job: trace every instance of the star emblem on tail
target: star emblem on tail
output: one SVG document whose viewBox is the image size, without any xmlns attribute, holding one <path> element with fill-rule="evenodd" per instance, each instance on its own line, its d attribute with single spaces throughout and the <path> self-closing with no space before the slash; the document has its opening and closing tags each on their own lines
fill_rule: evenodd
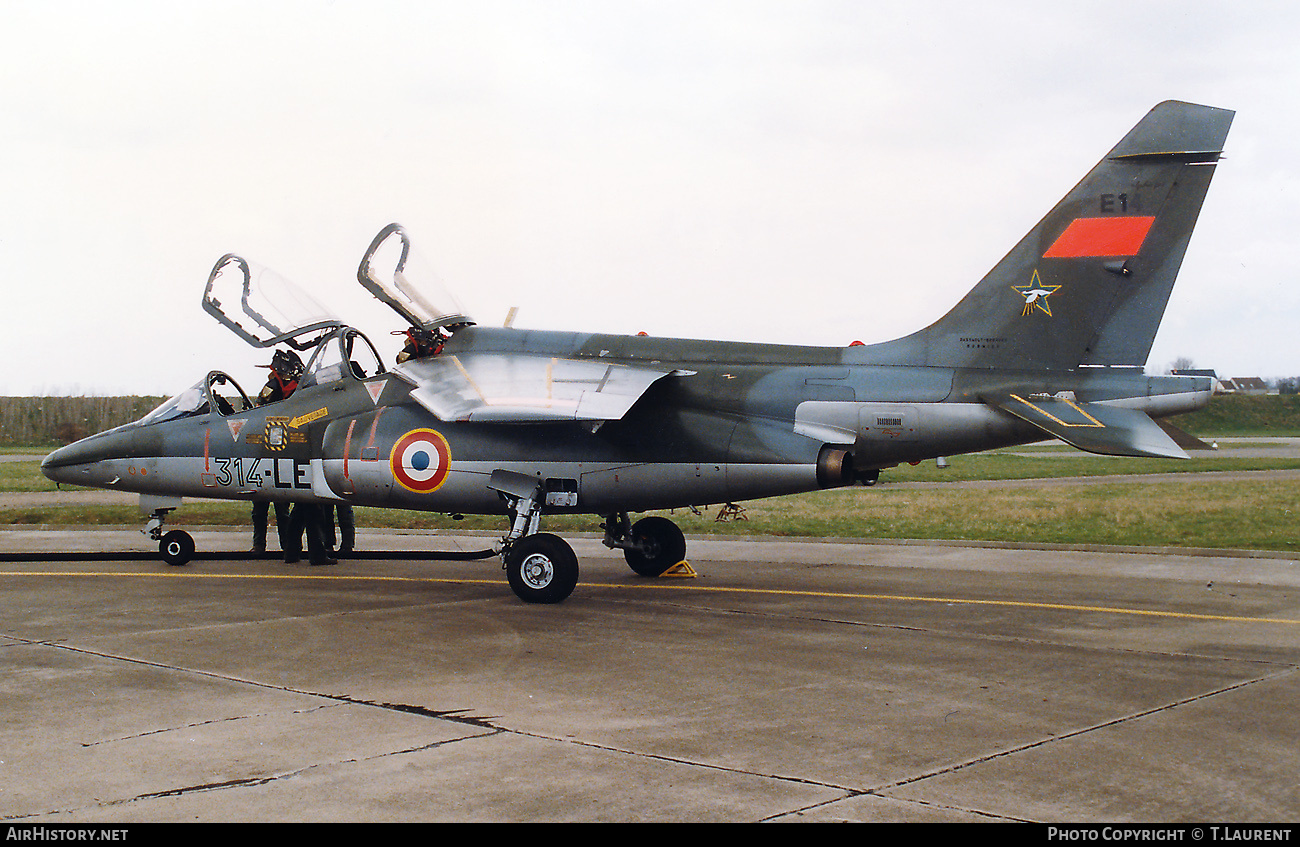
<svg viewBox="0 0 1300 847">
<path fill-rule="evenodd" d="M 1022 316 L 1028 316 L 1036 310 L 1042 311 L 1050 317 L 1052 313 L 1048 299 L 1052 295 L 1056 293 L 1062 286 L 1058 285 L 1046 285 L 1042 281 L 1036 268 L 1029 283 L 1025 285 L 1011 287 L 1025 299 Z"/>
</svg>

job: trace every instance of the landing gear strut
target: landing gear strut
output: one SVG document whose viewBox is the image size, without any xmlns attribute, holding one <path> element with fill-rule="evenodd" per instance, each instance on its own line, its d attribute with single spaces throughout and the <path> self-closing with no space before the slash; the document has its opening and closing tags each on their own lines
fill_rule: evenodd
<svg viewBox="0 0 1300 847">
<path fill-rule="evenodd" d="M 501 553 L 509 584 L 518 597 L 525 602 L 551 604 L 561 602 L 569 596 L 576 586 L 579 575 L 577 557 L 569 544 L 557 535 L 538 532 L 544 495 L 538 480 L 524 475 L 506 471 L 495 471 L 488 486 L 502 494 L 510 501 L 513 517 L 511 530 L 502 540 Z"/>
<path fill-rule="evenodd" d="M 142 532 L 152 539 L 159 542 L 159 554 L 171 566 L 183 566 L 191 560 L 195 551 L 195 544 L 191 534 L 181 530 L 174 530 L 163 533 L 162 528 L 167 516 L 174 508 L 155 508 Z"/>
<path fill-rule="evenodd" d="M 665 518 L 657 516 L 646 517 L 632 524 L 626 512 L 608 516 L 603 526 L 605 530 L 604 545 L 612 549 L 622 549 L 629 567 L 639 575 L 650 577 L 658 576 L 685 559 L 686 545 L 684 535 L 676 524 Z"/>
</svg>

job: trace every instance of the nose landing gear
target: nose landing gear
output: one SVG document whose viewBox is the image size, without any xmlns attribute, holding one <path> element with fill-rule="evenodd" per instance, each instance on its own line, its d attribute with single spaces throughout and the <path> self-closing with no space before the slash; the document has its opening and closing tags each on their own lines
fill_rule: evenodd
<svg viewBox="0 0 1300 847">
<path fill-rule="evenodd" d="M 159 542 L 159 554 L 167 564 L 174 566 L 183 566 L 191 560 L 195 551 L 194 540 L 190 534 L 181 530 L 173 530 L 163 533 L 162 528 L 167 516 L 176 507 L 160 507 L 153 510 L 149 520 L 142 532 L 150 538 Z"/>
</svg>

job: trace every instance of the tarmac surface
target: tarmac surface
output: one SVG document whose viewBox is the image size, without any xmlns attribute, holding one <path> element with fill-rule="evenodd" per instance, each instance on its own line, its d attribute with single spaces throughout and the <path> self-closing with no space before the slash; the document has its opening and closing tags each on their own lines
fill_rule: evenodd
<svg viewBox="0 0 1300 847">
<path fill-rule="evenodd" d="M 931 544 L 690 539 L 691 578 L 640 579 L 594 538 L 573 538 L 583 571 L 579 587 L 563 605 L 533 607 L 514 598 L 495 558 L 474 562 L 351 559 L 329 568 L 264 559 L 202 560 L 202 553 L 245 549 L 247 531 L 195 531 L 200 559 L 176 569 L 157 561 L 2 561 L 0 819 L 15 823 L 187 821 L 521 821 L 1294 822 L 1300 818 L 1300 570 L 1294 557 L 1198 551 L 1051 550 Z M 146 551 L 151 544 L 134 528 L 96 531 L 0 531 L 0 551 Z M 363 550 L 477 550 L 492 543 L 482 536 L 362 531 Z"/>
</svg>

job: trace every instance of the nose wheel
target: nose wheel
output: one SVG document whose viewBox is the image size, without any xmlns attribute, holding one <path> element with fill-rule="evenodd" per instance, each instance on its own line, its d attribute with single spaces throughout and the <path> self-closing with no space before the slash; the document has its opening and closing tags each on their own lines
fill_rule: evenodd
<svg viewBox="0 0 1300 847">
<path fill-rule="evenodd" d="M 192 559 L 195 549 L 195 544 L 191 534 L 181 530 L 172 530 L 163 535 L 159 543 L 159 551 L 164 561 L 173 566 L 181 566 L 186 564 Z"/>
<path fill-rule="evenodd" d="M 173 530 L 163 533 L 162 529 L 165 519 L 173 508 L 158 508 L 153 511 L 142 533 L 159 543 L 159 554 L 168 565 L 181 566 L 187 564 L 193 557 L 195 550 L 195 544 L 191 534 L 181 530 Z"/>
</svg>

